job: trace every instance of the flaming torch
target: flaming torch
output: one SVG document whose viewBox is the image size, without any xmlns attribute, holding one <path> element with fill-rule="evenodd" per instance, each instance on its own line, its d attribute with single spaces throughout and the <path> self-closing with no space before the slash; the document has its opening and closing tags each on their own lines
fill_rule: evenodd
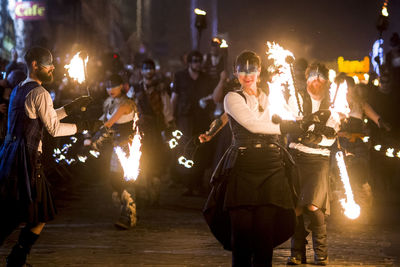
<svg viewBox="0 0 400 267">
<path fill-rule="evenodd" d="M 356 203 L 355 202 L 350 183 L 349 178 L 344 160 L 343 152 L 339 150 L 336 154 L 336 159 L 338 166 L 340 174 L 341 179 L 343 183 L 345 190 L 346 199 L 340 199 L 340 202 L 344 210 L 344 214 L 349 218 L 351 219 L 355 219 L 359 217 L 360 213 L 360 206 Z"/>
<path fill-rule="evenodd" d="M 87 72 L 86 68 L 88 61 L 89 57 L 87 56 L 84 60 L 80 54 L 82 52 L 78 52 L 78 53 L 74 55 L 69 64 L 65 65 L 64 68 L 67 69 L 68 73 L 69 76 L 80 84 L 81 84 L 86 81 Z M 89 89 L 87 86 L 87 92 L 89 96 L 90 94 Z"/>
<path fill-rule="evenodd" d="M 129 155 L 128 157 L 121 147 L 114 148 L 122 167 L 124 172 L 124 177 L 126 181 L 135 181 L 139 175 L 140 169 L 140 160 L 142 152 L 141 151 L 141 138 L 138 127 L 136 127 L 136 123 L 138 119 L 138 116 L 136 112 L 132 129 L 136 129 L 136 132 L 130 144 L 128 144 L 129 150 Z"/>
<path fill-rule="evenodd" d="M 295 95 L 295 90 L 293 77 L 291 71 L 291 65 L 289 61 L 288 63 L 288 58 L 294 60 L 293 54 L 289 51 L 284 49 L 279 45 L 273 42 L 267 42 L 267 46 L 268 48 L 266 53 L 269 59 L 273 60 L 273 64 L 269 69 L 274 73 L 272 77 L 271 82 L 268 82 L 269 88 L 270 90 L 268 98 L 269 100 L 269 109 L 271 117 L 274 115 L 278 115 L 280 117 L 285 120 L 293 120 L 295 119 L 287 104 L 285 100 L 284 91 L 285 87 L 289 89 L 289 94 L 293 96 Z"/>
<path fill-rule="evenodd" d="M 343 151 L 338 151 L 335 156 L 340 175 L 341 180 L 343 184 L 345 191 L 346 199 L 341 199 L 340 202 L 344 210 L 344 214 L 351 219 L 355 219 L 359 217 L 360 213 L 360 206 L 355 203 L 350 183 L 349 178 L 344 159 Z M 333 119 L 340 123 L 340 117 L 343 116 L 348 117 L 350 110 L 347 100 L 347 94 L 348 88 L 346 82 L 343 82 L 339 84 L 332 83 L 329 91 L 330 95 L 331 104 L 330 109 Z"/>
<path fill-rule="evenodd" d="M 347 98 L 347 93 L 348 89 L 347 84 L 346 82 L 339 83 L 341 84 L 332 83 L 330 88 L 329 91 L 331 103 L 330 110 L 333 117 L 337 122 L 340 122 L 340 115 L 347 117 L 350 112 L 349 103 L 348 105 Z"/>
</svg>

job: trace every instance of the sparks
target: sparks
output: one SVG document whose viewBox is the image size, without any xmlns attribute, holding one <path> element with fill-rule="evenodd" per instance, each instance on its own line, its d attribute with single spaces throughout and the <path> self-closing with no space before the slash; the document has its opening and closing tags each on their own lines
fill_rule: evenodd
<svg viewBox="0 0 400 267">
<path fill-rule="evenodd" d="M 386 151 L 386 156 L 389 157 L 394 157 L 394 148 L 388 148 Z"/>
<path fill-rule="evenodd" d="M 346 199 L 340 199 L 340 202 L 344 210 L 344 214 L 349 218 L 351 219 L 355 219 L 359 217 L 360 213 L 360 206 L 356 203 L 355 202 L 350 183 L 349 178 L 344 160 L 343 152 L 339 151 L 336 154 L 336 159 L 340 174 L 340 177 L 345 189 L 345 191 Z"/>
<path fill-rule="evenodd" d="M 376 151 L 380 151 L 382 146 L 380 145 L 375 145 L 374 148 Z"/>
<path fill-rule="evenodd" d="M 177 140 L 174 138 L 173 138 L 168 141 L 168 142 L 170 149 L 171 149 L 175 148 L 178 144 Z"/>
<path fill-rule="evenodd" d="M 366 143 L 368 142 L 370 137 L 368 136 L 364 136 L 362 139 L 363 142 Z"/>
<path fill-rule="evenodd" d="M 70 64 L 65 65 L 64 68 L 68 70 L 68 72 L 69 76 L 80 84 L 82 84 L 85 80 L 86 67 L 88 60 L 88 56 L 84 61 L 80 56 L 80 52 L 76 53 L 72 59 L 71 58 Z"/>
</svg>

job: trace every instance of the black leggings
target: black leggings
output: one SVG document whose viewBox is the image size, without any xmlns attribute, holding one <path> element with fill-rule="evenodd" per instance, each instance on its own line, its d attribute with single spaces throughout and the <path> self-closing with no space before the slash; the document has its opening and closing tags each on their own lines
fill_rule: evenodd
<svg viewBox="0 0 400 267">
<path fill-rule="evenodd" d="M 231 235 L 232 239 L 232 266 L 236 267 L 259 266 L 272 266 L 274 223 L 278 207 L 271 205 L 267 206 L 238 208 L 230 209 L 230 215 L 232 231 Z"/>
</svg>

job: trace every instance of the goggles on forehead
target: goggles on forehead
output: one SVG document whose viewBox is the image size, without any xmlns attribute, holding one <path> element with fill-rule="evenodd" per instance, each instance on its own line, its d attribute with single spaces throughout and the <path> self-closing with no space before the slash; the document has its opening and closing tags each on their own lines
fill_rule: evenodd
<svg viewBox="0 0 400 267">
<path fill-rule="evenodd" d="M 191 63 L 201 63 L 202 61 L 202 59 L 200 58 L 195 57 L 191 59 Z"/>
<path fill-rule="evenodd" d="M 326 75 L 324 75 L 317 70 L 315 71 L 311 71 L 308 76 L 307 79 L 308 80 L 312 80 L 319 79 L 326 80 L 328 79 L 324 76 Z"/>
<path fill-rule="evenodd" d="M 38 64 L 43 67 L 50 67 L 54 66 L 53 61 L 53 60 L 52 56 L 44 56 L 46 57 L 41 57 L 39 61 L 38 59 Z"/>
<path fill-rule="evenodd" d="M 155 69 L 153 65 L 149 64 L 145 64 L 142 66 L 142 69 L 143 71 L 148 70 L 146 71 L 154 70 Z"/>
<path fill-rule="evenodd" d="M 240 65 L 236 66 L 236 72 L 240 75 L 248 75 L 258 73 L 259 67 L 258 65 L 251 65 L 248 64 L 244 65 Z"/>
</svg>

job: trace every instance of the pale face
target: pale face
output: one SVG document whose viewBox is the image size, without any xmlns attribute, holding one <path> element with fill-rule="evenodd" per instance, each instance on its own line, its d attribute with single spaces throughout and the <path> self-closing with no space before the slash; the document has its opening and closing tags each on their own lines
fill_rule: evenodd
<svg viewBox="0 0 400 267">
<path fill-rule="evenodd" d="M 122 92 L 122 84 L 111 88 L 107 88 L 107 92 L 112 98 L 116 98 L 120 96 L 121 96 Z"/>
<path fill-rule="evenodd" d="M 260 74 L 261 68 L 257 66 L 253 65 L 249 65 L 245 66 L 237 66 L 236 69 L 236 76 L 243 90 L 247 90 L 251 89 L 252 90 L 256 90 L 257 88 L 257 84 L 258 78 Z"/>
</svg>

